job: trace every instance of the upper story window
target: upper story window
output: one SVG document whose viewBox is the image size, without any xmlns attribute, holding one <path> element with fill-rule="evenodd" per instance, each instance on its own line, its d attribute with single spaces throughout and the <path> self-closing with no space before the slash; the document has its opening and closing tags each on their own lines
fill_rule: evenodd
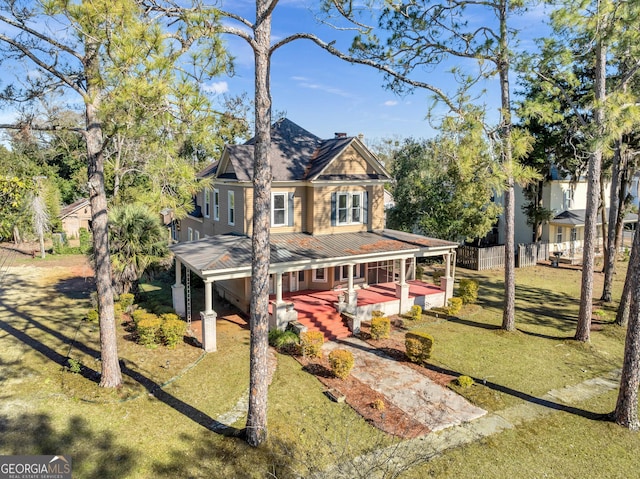
<svg viewBox="0 0 640 479">
<path fill-rule="evenodd" d="M 333 206 L 333 210 L 334 214 L 332 223 L 335 225 L 344 225 L 362 223 L 367 223 L 366 212 L 367 192 L 341 192 L 334 194 L 335 198 Z"/>
<path fill-rule="evenodd" d="M 205 188 L 204 191 L 204 217 L 208 218 L 210 217 L 211 209 L 211 191 L 207 188 Z"/>
<path fill-rule="evenodd" d="M 188 227 L 187 232 L 187 241 L 193 241 L 193 237 L 194 233 L 192 228 L 190 227 Z"/>
<path fill-rule="evenodd" d="M 228 224 L 232 226 L 235 225 L 235 198 L 234 191 L 229 191 L 228 194 Z"/>
<path fill-rule="evenodd" d="M 574 198 L 574 192 L 572 188 L 569 189 L 564 191 L 563 196 L 563 209 L 565 210 L 569 210 L 573 208 Z"/>
<path fill-rule="evenodd" d="M 271 226 L 283 226 L 287 225 L 287 215 L 288 211 L 287 204 L 287 193 L 273 193 L 272 196 L 271 221 Z"/>
<path fill-rule="evenodd" d="M 213 218 L 215 221 L 219 221 L 220 201 L 220 197 L 219 190 L 214 188 L 213 193 Z"/>
<path fill-rule="evenodd" d="M 194 230 L 193 235 L 193 239 L 195 240 L 199 240 L 200 238 L 200 231 L 198 230 Z"/>
</svg>

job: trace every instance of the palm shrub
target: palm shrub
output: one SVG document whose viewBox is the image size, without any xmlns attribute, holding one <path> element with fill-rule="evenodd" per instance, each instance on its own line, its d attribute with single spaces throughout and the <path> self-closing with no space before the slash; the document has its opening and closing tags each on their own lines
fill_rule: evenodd
<svg viewBox="0 0 640 479">
<path fill-rule="evenodd" d="M 370 333 L 372 339 L 376 340 L 389 338 L 390 334 L 390 318 L 382 316 L 384 317 L 372 317 L 371 322 L 371 328 Z"/>
<path fill-rule="evenodd" d="M 166 232 L 162 226 L 159 217 L 151 212 L 146 206 L 137 203 L 113 207 L 109 214 L 110 227 L 109 231 L 110 249 L 115 289 L 119 293 L 127 293 L 136 288 L 139 280 L 147 270 L 153 267 L 167 267 L 170 263 L 170 253 L 168 246 Z"/>
<path fill-rule="evenodd" d="M 353 355 L 350 351 L 342 349 L 337 349 L 330 352 L 328 357 L 332 372 L 333 372 L 334 376 L 340 379 L 344 379 L 348 377 L 354 365 L 354 359 Z"/>
<path fill-rule="evenodd" d="M 462 300 L 463 304 L 472 304 L 476 302 L 478 298 L 478 292 L 479 286 L 477 281 L 472 279 L 464 278 L 460 280 L 458 288 L 458 295 Z"/>
</svg>

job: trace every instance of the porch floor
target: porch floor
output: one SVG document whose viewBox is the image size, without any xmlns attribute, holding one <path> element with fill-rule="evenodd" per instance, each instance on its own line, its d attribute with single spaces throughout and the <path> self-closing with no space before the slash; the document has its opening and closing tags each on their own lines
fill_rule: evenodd
<svg viewBox="0 0 640 479">
<path fill-rule="evenodd" d="M 344 293 L 346 289 L 339 290 L 305 290 L 283 293 L 283 300 L 294 304 L 294 308 L 298 313 L 298 321 L 310 330 L 321 331 L 325 336 L 326 340 L 338 339 L 350 336 L 351 332 L 343 322 L 341 316 L 336 310 L 335 305 L 338 301 L 338 296 Z M 396 296 L 396 282 L 369 285 L 366 289 L 357 289 L 357 307 L 381 304 L 399 300 Z M 415 280 L 408 281 L 410 298 L 442 293 L 441 289 L 434 285 Z M 269 299 L 274 300 L 276 295 L 271 295 Z"/>
</svg>

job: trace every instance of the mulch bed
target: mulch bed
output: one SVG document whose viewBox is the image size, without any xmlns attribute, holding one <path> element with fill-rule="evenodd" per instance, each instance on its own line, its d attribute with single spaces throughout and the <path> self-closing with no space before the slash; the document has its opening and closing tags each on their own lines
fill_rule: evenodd
<svg viewBox="0 0 640 479">
<path fill-rule="evenodd" d="M 351 376 L 343 380 L 333 377 L 327 357 L 312 359 L 296 356 L 296 360 L 302 365 L 304 370 L 313 375 L 329 390 L 334 391 L 343 396 L 346 402 L 368 422 L 377 428 L 389 434 L 405 439 L 418 437 L 426 434 L 431 431 L 422 424 L 393 404 L 382 394 L 372 389 L 366 384 Z M 440 385 L 446 386 L 456 377 L 435 371 L 410 362 L 405 355 L 404 334 L 404 329 L 399 325 L 392 326 L 391 338 L 379 340 L 371 339 L 368 326 L 365 322 L 361 328 L 360 338 L 381 351 L 389 357 L 422 374 Z M 377 400 L 384 401 L 384 409 L 377 409 L 373 406 Z"/>
</svg>

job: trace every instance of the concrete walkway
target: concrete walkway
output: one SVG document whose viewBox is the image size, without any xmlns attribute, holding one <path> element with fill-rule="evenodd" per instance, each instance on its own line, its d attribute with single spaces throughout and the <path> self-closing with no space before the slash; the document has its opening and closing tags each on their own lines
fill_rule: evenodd
<svg viewBox="0 0 640 479">
<path fill-rule="evenodd" d="M 534 402 L 528 402 L 501 410 L 470 422 L 414 439 L 403 441 L 388 447 L 378 449 L 364 455 L 355 458 L 347 463 L 336 464 L 328 470 L 312 477 L 330 479 L 363 477 L 358 473 L 365 468 L 367 472 L 367 479 L 383 478 L 388 471 L 404 471 L 424 463 L 450 449 L 466 445 L 530 421 L 544 418 L 560 411 L 572 411 L 570 404 L 587 400 L 602 395 L 619 387 L 621 370 L 615 370 L 604 376 L 593 378 L 573 386 L 569 386 L 558 390 L 552 390 Z"/>
<path fill-rule="evenodd" d="M 355 363 L 351 375 L 376 391 L 387 397 L 389 401 L 432 431 L 437 431 L 474 420 L 486 414 L 486 411 L 475 406 L 451 390 L 436 383 L 417 371 L 386 356 L 360 339 L 349 337 L 338 341 L 324 343 L 323 350 L 328 353 L 335 349 L 345 349 L 353 352 Z"/>
</svg>

